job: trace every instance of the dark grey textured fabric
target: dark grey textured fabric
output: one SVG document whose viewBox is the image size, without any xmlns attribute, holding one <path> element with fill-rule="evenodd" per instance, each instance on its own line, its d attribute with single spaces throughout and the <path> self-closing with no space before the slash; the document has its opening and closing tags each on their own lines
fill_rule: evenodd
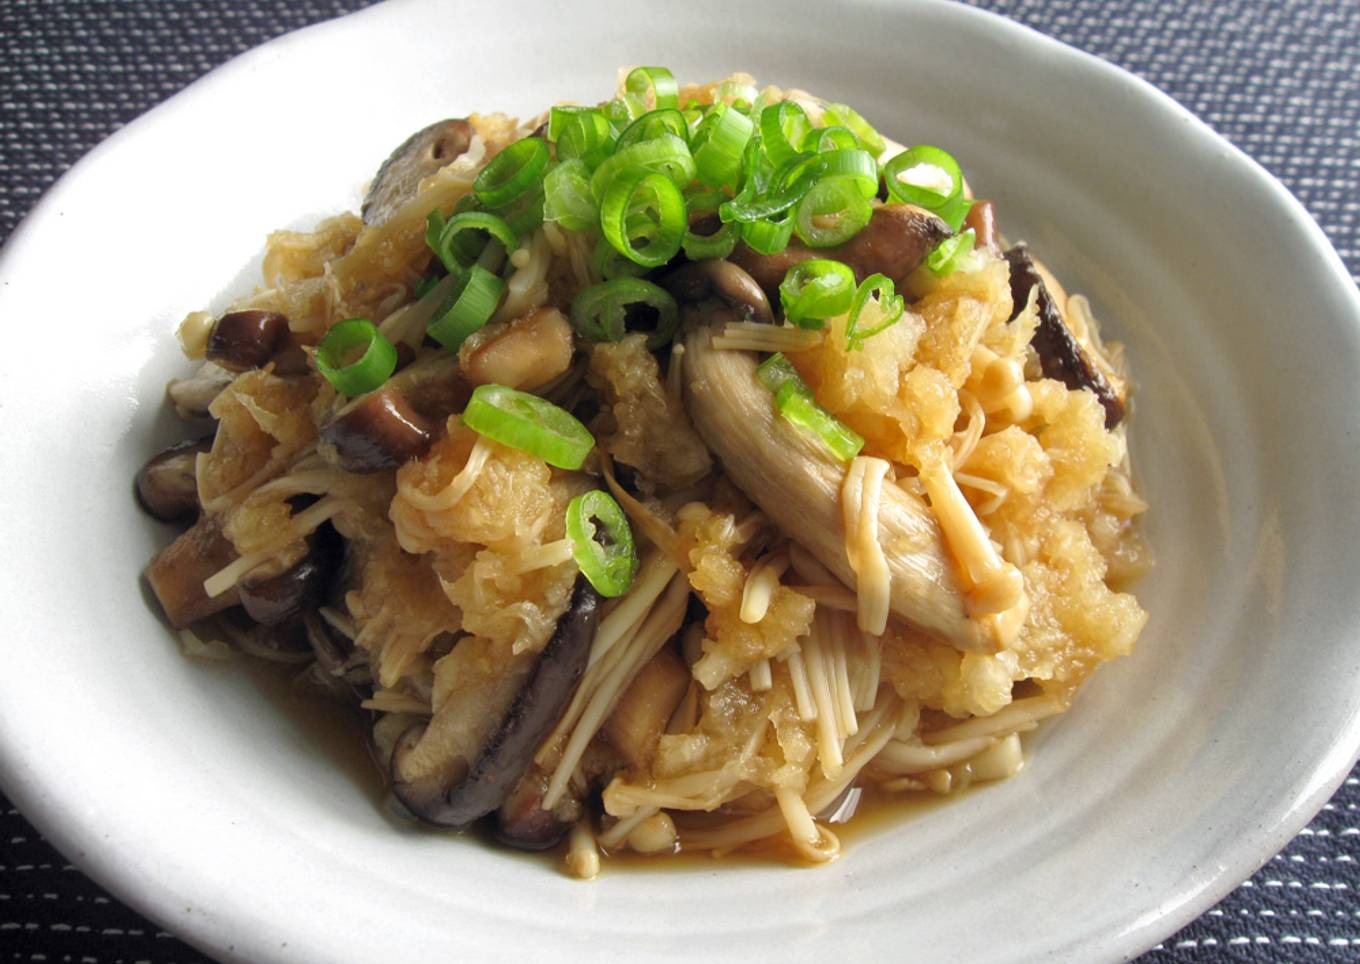
<svg viewBox="0 0 1360 964">
<path fill-rule="evenodd" d="M 1339 250 L 1353 276 L 1360 276 L 1360 1 L 1330 0 L 1163 2 L 1159 0 L 981 0 L 977 3 L 1132 70 L 1172 95 L 1271 170 L 1303 201 Z M 359 8 L 362 0 L 294 0 L 290 3 L 141 0 L 123 3 L 64 0 L 36 3 L 0 0 L 0 239 L 9 232 L 57 176 L 101 139 L 217 64 L 280 33 Z M 1355 957 L 1360 951 L 1360 819 L 1360 779 L 1355 774 L 1305 831 L 1222 903 L 1147 956 L 1154 961 Z M 40 838 L 20 815 L 0 798 L 0 961 L 170 964 L 203 957 L 105 895 Z"/>
</svg>

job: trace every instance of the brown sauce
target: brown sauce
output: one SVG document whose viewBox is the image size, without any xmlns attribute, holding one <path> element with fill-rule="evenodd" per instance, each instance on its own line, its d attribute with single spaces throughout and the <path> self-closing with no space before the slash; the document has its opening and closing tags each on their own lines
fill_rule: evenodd
<svg viewBox="0 0 1360 964">
<path fill-rule="evenodd" d="M 278 711 L 280 727 L 291 727 L 297 738 L 347 776 L 356 789 L 395 827 L 408 827 L 413 821 L 393 802 L 383 778 L 368 749 L 368 714 L 293 687 L 294 669 L 244 657 L 235 663 Z M 795 867 L 813 867 L 779 836 L 755 842 L 719 856 L 707 851 L 679 852 L 669 855 L 646 855 L 624 849 L 601 856 L 601 876 L 613 873 L 711 873 L 721 867 L 767 865 Z M 925 819 L 938 808 L 950 806 L 964 795 L 985 791 L 992 783 L 980 783 L 947 795 L 924 791 L 890 793 L 866 788 L 851 820 L 830 826 L 841 842 L 842 859 L 909 821 Z M 424 827 L 423 832 L 445 835 L 453 846 L 474 846 L 493 851 L 509 859 L 531 860 L 542 864 L 544 869 L 566 875 L 566 840 L 543 852 L 516 851 L 495 841 L 489 820 L 483 820 L 467 832 L 446 832 Z"/>
</svg>

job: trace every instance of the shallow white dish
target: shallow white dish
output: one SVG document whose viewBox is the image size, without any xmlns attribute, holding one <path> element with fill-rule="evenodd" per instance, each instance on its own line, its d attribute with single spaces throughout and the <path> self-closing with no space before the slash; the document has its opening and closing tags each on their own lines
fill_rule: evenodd
<svg viewBox="0 0 1360 964">
<path fill-rule="evenodd" d="M 0 360 L 0 429 L 16 454 L 0 481 L 9 586 L 0 601 L 0 780 L 24 813 L 77 864 L 130 904 L 215 956 L 251 962 L 664 957 L 731 959 L 911 956 L 968 960 L 1104 959 L 1137 953 L 1194 918 L 1283 845 L 1327 799 L 1360 750 L 1360 614 L 1354 600 L 1360 521 L 1348 508 L 1360 486 L 1360 297 L 1319 229 L 1278 183 L 1163 95 L 1108 65 L 990 15 L 954 4 L 783 4 L 589 5 L 405 2 L 287 36 L 234 61 L 113 137 L 63 179 L 13 237 L 0 261 L 0 308 L 8 342 Z M 529 114 L 558 99 L 598 100 L 611 90 L 616 64 L 665 62 L 683 79 L 710 79 L 737 69 L 852 103 L 897 141 L 942 143 L 961 158 L 976 191 L 995 200 L 1006 232 L 1027 239 L 1071 289 L 1087 293 L 1113 336 L 1126 341 L 1140 388 L 1132 434 L 1160 565 L 1138 592 L 1153 617 L 1137 654 L 1102 671 L 1068 716 L 1043 733 L 1022 776 L 898 823 L 853 836 L 842 860 L 818 871 L 749 863 L 605 875 L 586 885 L 477 843 L 398 828 L 383 816 L 353 758 L 322 732 L 329 724 L 241 670 L 186 661 L 144 600 L 137 574 L 165 535 L 134 509 L 129 482 L 142 460 L 177 434 L 160 398 L 164 381 L 184 368 L 170 332 L 186 309 L 223 304 L 254 282 L 264 233 L 354 206 L 377 163 L 406 133 L 438 117 L 494 108 Z"/>
</svg>

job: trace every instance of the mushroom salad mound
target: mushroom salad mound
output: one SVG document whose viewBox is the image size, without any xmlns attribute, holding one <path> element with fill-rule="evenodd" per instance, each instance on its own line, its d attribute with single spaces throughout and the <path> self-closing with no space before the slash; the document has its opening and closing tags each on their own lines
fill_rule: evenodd
<svg viewBox="0 0 1360 964">
<path fill-rule="evenodd" d="M 183 350 L 202 367 L 167 390 L 176 410 L 204 431 L 151 460 L 136 481 L 143 507 L 157 519 L 193 524 L 149 563 L 147 582 L 191 655 L 250 654 L 295 666 L 303 680 L 362 711 L 391 795 L 419 822 L 460 831 L 484 820 L 509 847 L 546 850 L 564 839 L 569 872 L 592 877 L 606 854 L 732 851 L 748 847 L 818 863 L 838 856 L 836 832 L 865 795 L 950 794 L 1023 768 L 1022 734 L 1064 709 L 1099 663 L 1131 651 L 1147 617 L 1127 588 L 1151 563 L 1135 523 L 1147 507 L 1133 487 L 1125 431 L 1129 384 L 1119 346 L 1102 342 L 1087 300 L 1067 293 L 1027 246 L 1003 240 L 1004 212 L 973 196 L 956 160 L 938 147 L 890 143 L 851 107 L 734 78 L 682 88 L 664 67 L 624 70 L 616 97 L 595 107 L 559 106 L 525 124 L 497 114 L 441 121 L 414 134 L 383 163 L 360 209 L 303 232 L 272 233 L 263 259 L 264 285 L 220 315 L 192 312 L 178 330 Z"/>
</svg>

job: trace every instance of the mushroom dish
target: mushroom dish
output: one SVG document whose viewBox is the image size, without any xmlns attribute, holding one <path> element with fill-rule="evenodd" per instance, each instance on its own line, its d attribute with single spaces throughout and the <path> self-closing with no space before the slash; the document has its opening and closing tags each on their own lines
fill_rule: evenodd
<svg viewBox="0 0 1360 964">
<path fill-rule="evenodd" d="M 893 144 L 850 106 L 736 77 L 682 87 L 664 67 L 623 70 L 615 97 L 596 106 L 556 106 L 525 124 L 496 113 L 440 121 L 410 136 L 381 166 L 358 213 L 268 236 L 261 286 L 220 313 L 190 312 L 177 335 L 197 371 L 167 389 L 188 439 L 150 460 L 135 483 L 144 510 L 185 529 L 149 562 L 148 586 L 190 655 L 247 654 L 293 666 L 300 682 L 351 705 L 364 719 L 372 753 L 400 810 L 432 828 L 486 827 L 511 848 L 560 849 L 570 874 L 590 878 L 610 854 L 742 851 L 819 864 L 840 853 L 836 829 L 870 798 L 951 794 L 1023 769 L 1026 732 L 1065 710 L 1098 664 L 1131 651 L 1148 617 L 1128 589 L 1150 565 L 1126 440 L 1130 385 L 1120 345 L 1103 341 L 1086 298 L 1067 292 L 1027 245 L 1005 240 L 1005 210 L 974 195 L 954 157 L 936 146 Z"/>
</svg>

